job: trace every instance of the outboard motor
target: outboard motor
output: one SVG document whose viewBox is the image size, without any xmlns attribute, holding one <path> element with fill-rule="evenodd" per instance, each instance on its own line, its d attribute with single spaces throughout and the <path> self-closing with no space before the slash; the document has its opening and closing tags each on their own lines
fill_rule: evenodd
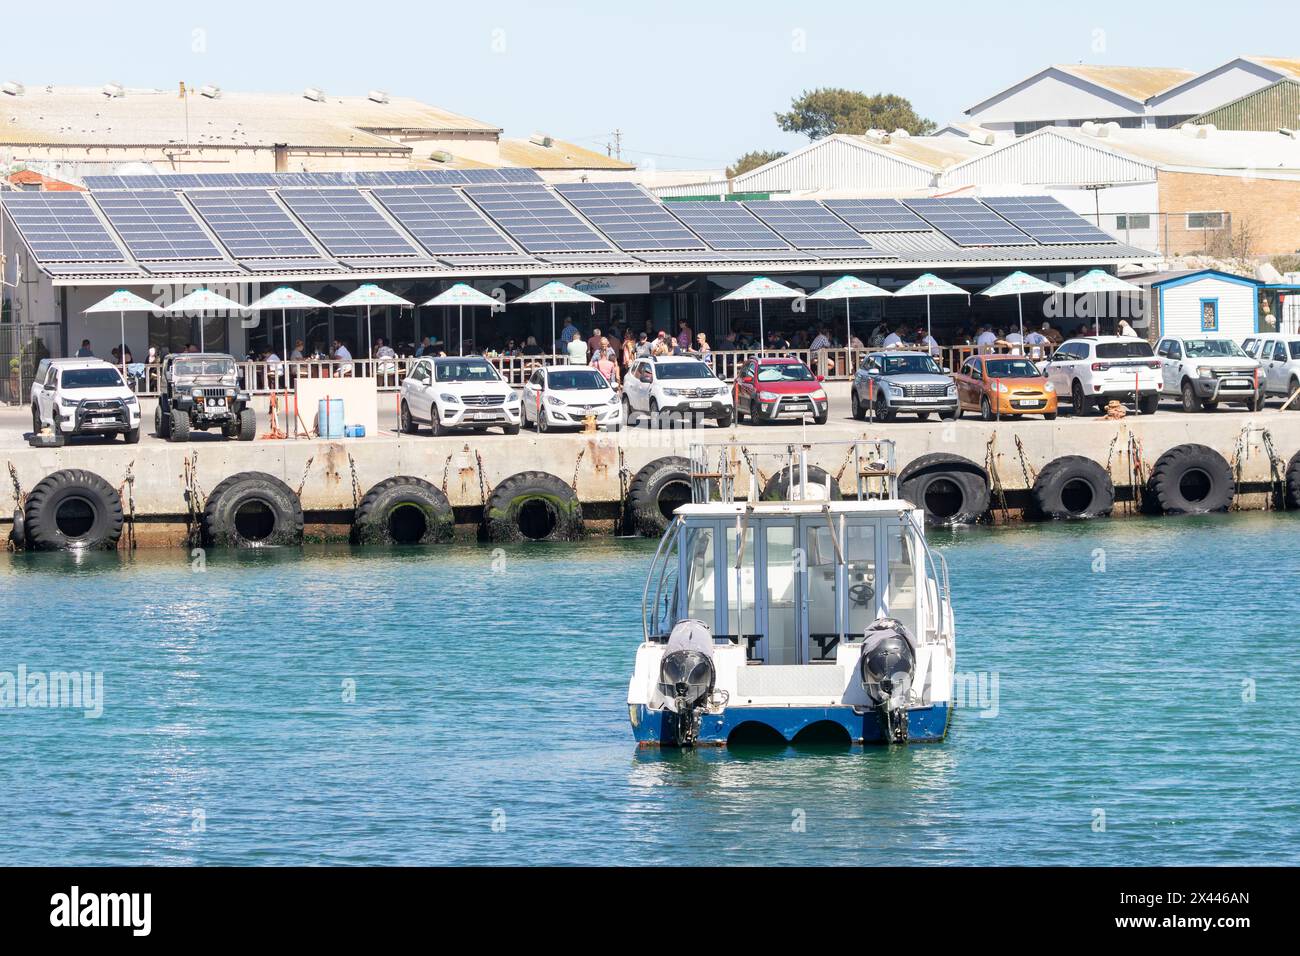
<svg viewBox="0 0 1300 956">
<path fill-rule="evenodd" d="M 882 729 L 890 742 L 904 743 L 908 740 L 907 702 L 916 668 L 916 646 L 914 638 L 902 623 L 893 618 L 880 618 L 869 625 L 865 632 L 859 667 L 860 679 L 882 722 Z"/>
<path fill-rule="evenodd" d="M 698 737 L 700 720 L 715 685 L 716 673 L 712 659 L 713 642 L 711 633 L 706 625 L 696 620 L 684 620 L 675 625 L 670 635 L 661 665 L 657 689 L 665 698 L 673 700 L 673 710 L 676 716 L 676 739 L 679 745 L 692 746 Z"/>
</svg>

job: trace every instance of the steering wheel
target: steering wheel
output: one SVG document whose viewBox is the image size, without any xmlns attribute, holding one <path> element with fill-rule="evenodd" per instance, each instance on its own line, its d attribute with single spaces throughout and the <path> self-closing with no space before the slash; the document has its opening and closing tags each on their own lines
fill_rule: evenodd
<svg viewBox="0 0 1300 956">
<path fill-rule="evenodd" d="M 850 599 L 854 606 L 865 607 L 869 605 L 874 599 L 874 590 L 870 584 L 864 583 L 860 583 L 849 588 L 848 594 Z"/>
</svg>

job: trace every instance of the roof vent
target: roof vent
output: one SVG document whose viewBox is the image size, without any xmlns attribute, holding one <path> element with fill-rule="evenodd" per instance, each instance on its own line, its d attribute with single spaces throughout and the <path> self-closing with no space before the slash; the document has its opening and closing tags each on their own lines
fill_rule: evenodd
<svg viewBox="0 0 1300 956">
<path fill-rule="evenodd" d="M 551 148 L 555 143 L 552 137 L 539 133 L 534 133 L 529 140 L 533 144 L 547 148 Z"/>
<path fill-rule="evenodd" d="M 884 130 L 878 129 L 869 129 L 862 134 L 863 138 L 871 142 L 886 143 L 890 140 Z"/>
<path fill-rule="evenodd" d="M 322 89 L 315 87 L 306 87 L 302 96 L 307 99 L 316 102 L 324 102 L 326 97 Z"/>
<path fill-rule="evenodd" d="M 1185 124 L 1179 128 L 1186 136 L 1196 139 L 1207 139 L 1216 128 L 1213 124 L 1200 125 L 1192 124 Z"/>
<path fill-rule="evenodd" d="M 968 141 L 979 145 L 990 146 L 994 145 L 995 139 L 994 133 L 988 130 L 980 129 L 971 131 L 968 137 Z"/>
<path fill-rule="evenodd" d="M 1284 128 L 1279 128 L 1278 132 L 1282 135 L 1292 139 L 1300 139 L 1300 132 L 1294 129 Z"/>
<path fill-rule="evenodd" d="M 440 163 L 449 163 L 453 161 L 453 156 L 449 152 L 442 150 L 438 150 L 431 153 L 429 158 L 432 161 Z"/>
<path fill-rule="evenodd" d="M 896 128 L 890 135 L 894 138 L 909 138 L 911 134 L 907 130 L 900 128 Z"/>
<path fill-rule="evenodd" d="M 109 82 L 102 87 L 102 91 L 104 95 L 110 98 L 121 98 L 125 96 L 125 89 L 122 84 L 115 82 Z"/>
<path fill-rule="evenodd" d="M 25 88 L 22 83 L 15 81 L 6 81 L 0 87 L 0 91 L 12 96 L 19 96 L 25 94 Z"/>
<path fill-rule="evenodd" d="M 385 91 L 377 89 L 373 89 L 368 92 L 368 100 L 381 104 L 386 104 L 390 102 L 389 94 Z"/>
<path fill-rule="evenodd" d="M 218 99 L 222 94 L 221 90 L 217 85 L 207 84 L 200 88 L 200 95 L 210 99 Z"/>
</svg>

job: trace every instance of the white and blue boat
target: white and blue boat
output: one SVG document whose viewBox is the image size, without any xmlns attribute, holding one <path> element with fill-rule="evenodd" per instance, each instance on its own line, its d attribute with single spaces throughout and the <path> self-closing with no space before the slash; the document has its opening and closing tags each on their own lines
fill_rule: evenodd
<svg viewBox="0 0 1300 956">
<path fill-rule="evenodd" d="M 679 506 L 657 550 L 643 593 L 643 633 L 629 687 L 628 709 L 635 738 L 641 746 L 685 747 L 747 742 L 796 743 L 847 738 L 852 744 L 942 742 L 949 724 L 955 659 L 955 630 L 945 561 L 927 546 L 922 510 L 898 498 L 893 444 L 889 441 L 838 442 L 855 483 L 853 493 L 843 496 L 836 480 L 809 464 L 810 451 L 837 454 L 825 445 L 698 445 L 691 448 L 692 503 Z M 735 478 L 748 470 L 749 497 L 737 501 Z M 760 499 L 757 484 L 768 460 L 773 478 Z"/>
</svg>

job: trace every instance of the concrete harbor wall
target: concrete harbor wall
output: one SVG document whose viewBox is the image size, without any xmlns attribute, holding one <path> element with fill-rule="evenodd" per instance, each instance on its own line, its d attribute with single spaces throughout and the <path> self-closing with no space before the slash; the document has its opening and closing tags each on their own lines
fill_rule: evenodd
<svg viewBox="0 0 1300 956">
<path fill-rule="evenodd" d="M 184 541 L 187 518 L 202 508 L 205 497 L 223 478 L 254 470 L 278 477 L 300 495 L 310 537 L 345 534 L 360 498 L 377 483 L 398 475 L 421 477 L 444 491 L 461 525 L 476 524 L 493 488 L 510 476 L 526 471 L 550 472 L 575 490 L 592 530 L 610 530 L 634 475 L 646 464 L 667 456 L 686 456 L 692 442 L 733 440 L 737 462 L 764 443 L 845 442 L 857 438 L 895 440 L 899 469 L 923 455 L 939 453 L 964 457 L 989 472 L 994 507 L 1022 508 L 1036 474 L 1059 456 L 1082 455 L 1106 468 L 1123 500 L 1135 474 L 1148 474 L 1158 458 L 1172 447 L 1190 442 L 1214 448 L 1234 468 L 1241 507 L 1268 507 L 1277 478 L 1300 449 L 1300 415 L 1271 411 L 1255 414 L 1160 414 L 1113 421 L 1099 418 L 987 423 L 975 421 L 875 424 L 838 421 L 819 427 L 648 430 L 637 428 L 609 434 L 475 435 L 441 438 L 387 434 L 362 439 L 234 442 L 71 444 L 54 450 L 12 446 L 0 450 L 18 485 L 0 475 L 0 533 L 14 512 L 16 490 L 25 493 L 55 470 L 77 468 L 94 471 L 122 493 L 124 508 L 138 523 L 140 544 Z M 812 445 L 809 460 L 839 478 L 846 493 L 854 483 L 846 445 Z M 770 458 L 759 464 L 761 485 L 776 469 Z M 743 463 L 737 483 L 742 497 L 750 479 Z"/>
</svg>

